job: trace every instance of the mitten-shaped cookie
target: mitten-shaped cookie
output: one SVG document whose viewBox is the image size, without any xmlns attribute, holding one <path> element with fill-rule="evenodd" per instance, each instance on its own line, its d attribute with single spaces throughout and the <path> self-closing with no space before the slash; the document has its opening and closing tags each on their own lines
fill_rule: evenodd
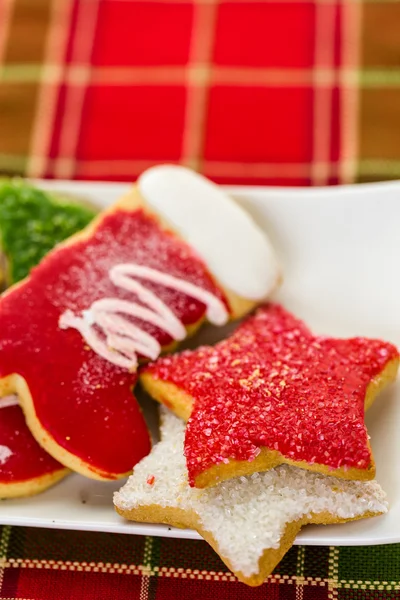
<svg viewBox="0 0 400 600">
<path fill-rule="evenodd" d="M 5 287 L 24 278 L 46 253 L 62 240 L 86 226 L 95 215 L 95 210 L 81 204 L 80 200 L 54 197 L 19 180 L 2 180 L 0 184 L 0 287 Z M 17 396 L 9 396 L 0 399 L 0 497 L 4 498 L 36 494 L 51 486 L 70 472 L 46 452 L 35 440 L 26 424 L 22 410 L 19 406 Z"/>
<path fill-rule="evenodd" d="M 269 295 L 278 282 L 279 273 L 272 249 L 266 237 L 245 212 L 217 187 L 198 175 L 179 167 L 156 167 L 143 174 L 133 191 L 98 218 L 86 229 L 59 246 L 46 257 L 24 282 L 6 292 L 0 301 L 0 396 L 17 392 L 29 426 L 37 441 L 62 464 L 90 477 L 111 479 L 123 476 L 150 450 L 149 436 L 144 419 L 132 393 L 138 359 L 155 359 L 163 349 L 170 348 L 199 326 L 205 318 L 217 325 L 243 314 Z"/>
</svg>

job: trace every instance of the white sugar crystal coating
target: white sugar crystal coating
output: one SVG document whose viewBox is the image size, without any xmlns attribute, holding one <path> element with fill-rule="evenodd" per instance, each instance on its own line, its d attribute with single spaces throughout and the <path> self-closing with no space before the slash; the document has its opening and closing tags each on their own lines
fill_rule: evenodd
<svg viewBox="0 0 400 600">
<path fill-rule="evenodd" d="M 138 185 L 140 192 L 148 204 L 166 219 L 174 228 L 200 255 L 210 271 L 222 285 L 241 296 L 253 300 L 265 300 L 276 285 L 279 275 L 279 269 L 272 246 L 266 235 L 243 209 L 218 186 L 195 172 L 177 165 L 159 165 L 146 170 L 138 179 Z"/>
<path fill-rule="evenodd" d="M 204 529 L 212 534 L 218 546 L 218 552 L 231 562 L 233 570 L 242 572 L 247 578 L 258 572 L 258 562 L 265 549 L 275 549 L 279 547 L 286 524 L 297 520 L 311 513 L 329 512 L 334 518 L 349 519 L 369 513 L 387 513 L 385 494 L 377 482 L 345 481 L 284 465 L 264 473 L 258 473 L 224 482 L 213 488 L 205 489 L 190 488 L 187 481 L 187 474 L 183 448 L 185 424 L 172 414 L 162 409 L 161 441 L 154 447 L 151 453 L 138 464 L 128 481 L 114 496 L 114 502 L 122 511 L 155 504 L 164 507 L 178 508 L 196 513 Z"/>
</svg>

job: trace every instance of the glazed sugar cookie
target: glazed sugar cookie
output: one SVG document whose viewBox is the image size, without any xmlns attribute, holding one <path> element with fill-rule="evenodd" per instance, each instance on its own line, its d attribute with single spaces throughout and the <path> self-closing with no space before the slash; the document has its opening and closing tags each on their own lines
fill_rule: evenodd
<svg viewBox="0 0 400 600">
<path fill-rule="evenodd" d="M 0 181 L 0 288 L 22 280 L 46 253 L 62 240 L 86 226 L 95 215 L 95 210 L 83 205 L 75 199 L 59 199 L 27 184 L 20 180 L 4 180 Z M 0 498 L 34 495 L 51 486 L 68 474 L 68 470 L 43 450 L 37 443 L 26 424 L 22 410 L 19 406 L 17 397 L 11 396 L 0 399 Z"/>
<path fill-rule="evenodd" d="M 84 231 L 53 250 L 23 283 L 11 289 L 0 299 L 0 396 L 17 393 L 30 428 L 37 441 L 55 458 L 67 467 L 94 478 L 118 478 L 127 473 L 150 449 L 149 435 L 141 412 L 132 394 L 138 358 L 156 359 L 162 348 L 169 348 L 198 327 L 205 318 L 218 325 L 250 308 L 272 290 L 280 276 L 268 240 L 242 210 L 216 187 L 184 169 L 169 167 L 154 169 L 139 181 L 139 185 L 115 206 L 100 216 Z M 240 226 L 250 241 L 244 254 L 247 271 L 260 278 L 260 266 L 256 257 L 260 252 L 265 273 L 256 289 L 251 288 L 248 275 L 239 280 L 231 269 L 221 284 L 217 279 Z M 210 196 L 217 205 L 215 218 L 224 216 L 224 229 L 210 216 L 206 226 L 199 220 L 199 231 L 174 217 L 178 207 L 182 213 L 199 210 L 197 205 L 204 202 L 207 207 Z M 203 238 L 209 236 L 217 227 L 219 232 L 218 258 L 208 267 Z M 161 211 L 156 212 L 163 197 L 167 199 Z"/>
<path fill-rule="evenodd" d="M 286 465 L 281 466 L 262 474 L 257 473 L 222 483 L 212 489 L 202 490 L 189 487 L 183 450 L 184 434 L 184 423 L 170 413 L 163 413 L 161 440 L 152 450 L 151 454 L 136 465 L 134 472 L 122 489 L 114 495 L 114 502 L 117 512 L 124 517 L 135 521 L 161 523 L 196 529 L 210 544 L 226 564 L 242 582 L 253 586 L 261 584 L 289 549 L 301 527 L 308 523 L 336 523 L 375 516 L 387 512 L 387 505 L 384 492 L 376 482 L 357 482 L 340 480 Z"/>
<path fill-rule="evenodd" d="M 205 347 L 164 358 L 142 369 L 141 381 L 150 394 L 185 419 L 189 419 L 186 431 L 185 450 L 190 484 L 199 487 L 207 487 L 225 479 L 267 469 L 285 463 L 347 479 L 372 479 L 376 473 L 364 420 L 364 409 L 371 404 L 379 390 L 395 378 L 398 366 L 398 351 L 392 344 L 363 338 L 342 339 L 314 336 L 305 325 L 280 306 L 268 304 L 240 326 L 232 336 L 213 347 Z"/>
<path fill-rule="evenodd" d="M 23 413 L 16 397 L 0 398 L 0 498 L 6 498 L 33 495 L 40 492 L 54 484 L 68 474 L 68 470 L 55 460 L 38 445 L 26 425 Z"/>
</svg>

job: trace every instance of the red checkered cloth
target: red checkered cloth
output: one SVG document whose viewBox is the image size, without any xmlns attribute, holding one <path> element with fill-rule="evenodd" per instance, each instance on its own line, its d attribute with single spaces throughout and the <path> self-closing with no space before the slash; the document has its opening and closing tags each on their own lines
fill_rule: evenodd
<svg viewBox="0 0 400 600">
<path fill-rule="evenodd" d="M 392 178 L 400 175 L 400 43 L 399 39 L 400 2 L 377 0 L 313 0 L 241 0 L 143 0 L 1 0 L 0 11 L 0 171 L 38 177 L 113 180 L 133 180 L 144 168 L 159 162 L 177 162 L 199 170 L 221 183 L 276 184 L 291 185 L 326 184 Z"/>
</svg>

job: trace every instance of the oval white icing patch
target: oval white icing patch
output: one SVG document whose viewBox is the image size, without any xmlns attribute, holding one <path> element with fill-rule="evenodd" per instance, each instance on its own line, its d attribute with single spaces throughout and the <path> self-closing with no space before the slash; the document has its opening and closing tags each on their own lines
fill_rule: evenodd
<svg viewBox="0 0 400 600">
<path fill-rule="evenodd" d="M 279 271 L 273 248 L 266 235 L 243 209 L 218 186 L 197 173 L 183 167 L 171 165 L 163 165 L 148 169 L 138 179 L 139 191 L 148 204 L 168 221 L 175 230 L 195 249 L 206 264 L 209 270 L 224 287 L 247 299 L 258 301 L 265 299 L 276 285 Z"/>
</svg>

